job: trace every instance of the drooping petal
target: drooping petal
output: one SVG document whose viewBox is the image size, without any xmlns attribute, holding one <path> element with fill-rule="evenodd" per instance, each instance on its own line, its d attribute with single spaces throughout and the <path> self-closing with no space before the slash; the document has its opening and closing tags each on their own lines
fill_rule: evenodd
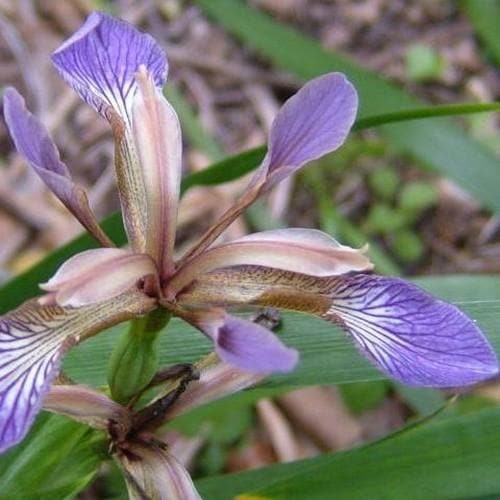
<svg viewBox="0 0 500 500">
<path fill-rule="evenodd" d="M 220 268 L 239 265 L 256 265 L 284 270 L 293 271 L 313 276 L 330 276 L 344 274 L 351 271 L 364 271 L 371 270 L 373 266 L 364 251 L 344 246 L 323 232 L 313 229 L 290 228 L 266 231 L 248 235 L 228 243 L 214 247 L 204 252 L 180 269 L 174 277 L 168 282 L 168 292 L 174 294 L 183 288 L 198 275 Z"/>
<path fill-rule="evenodd" d="M 273 123 L 268 144 L 268 152 L 243 195 L 221 217 L 180 260 L 179 265 L 183 265 L 201 253 L 212 244 L 223 231 L 229 227 L 245 209 L 251 205 L 262 193 L 269 190 L 279 182 L 299 169 L 305 164 L 335 150 L 343 144 L 356 116 L 358 101 L 356 90 L 343 74 L 337 73 L 329 73 L 310 81 L 285 103 L 278 113 Z"/>
<path fill-rule="evenodd" d="M 194 324 L 214 342 L 215 351 L 222 360 L 244 371 L 264 374 L 289 372 L 294 369 L 298 361 L 298 354 L 296 350 L 286 347 L 272 332 L 257 324 L 247 320 L 226 314 L 222 311 L 208 311 L 199 313 L 197 320 Z"/>
<path fill-rule="evenodd" d="M 35 300 L 29 301 L 10 313 L 0 318 L 0 452 L 16 444 L 24 437 L 41 407 L 45 396 L 59 370 L 61 358 L 67 350 L 75 344 L 113 325 L 149 311 L 155 307 L 155 301 L 138 292 L 131 292 L 97 305 L 76 309 L 67 309 L 56 306 L 42 306 Z"/>
<path fill-rule="evenodd" d="M 161 88 L 165 82 L 167 73 L 167 61 L 163 51 L 151 36 L 140 32 L 128 23 L 99 12 L 94 12 L 88 18 L 82 27 L 53 54 L 53 62 L 63 77 L 76 92 L 110 122 L 115 142 L 115 167 L 123 217 L 129 241 L 134 251 L 142 253 L 146 251 L 146 241 L 148 218 L 147 196 L 143 174 L 132 134 L 132 110 L 138 90 L 136 74 L 141 66 L 145 67 L 156 87 Z"/>
<path fill-rule="evenodd" d="M 45 397 L 43 401 L 43 408 L 54 413 L 66 416 L 97 429 L 105 431 L 108 431 L 110 420 L 115 425 L 130 426 L 132 419 L 130 410 L 112 400 L 104 394 L 92 388 L 81 385 L 54 385 Z"/>
<path fill-rule="evenodd" d="M 130 499 L 135 500 L 153 499 L 158 500 L 201 500 L 187 471 L 168 450 L 166 445 L 158 441 L 151 440 L 150 442 L 132 442 L 128 444 L 126 451 L 119 451 L 116 456 L 118 462 L 124 474 Z"/>
<path fill-rule="evenodd" d="M 59 153 L 46 128 L 26 108 L 24 98 L 13 88 L 7 88 L 4 92 L 4 116 L 12 138 L 17 149 L 26 159 L 37 174 L 66 207 L 90 233 L 98 241 L 105 246 L 113 246 L 113 244 L 101 229 L 89 205 L 85 191 L 74 183 L 67 167 L 60 159 Z"/>
<path fill-rule="evenodd" d="M 433 297 L 416 286 L 399 279 L 376 276 L 358 275 L 344 279 L 332 292 L 332 306 L 325 317 L 341 320 L 364 354 L 389 376 L 408 385 L 436 387 L 466 386 L 491 377 L 498 373 L 498 363 L 494 352 L 477 325 L 456 307 Z"/>
<path fill-rule="evenodd" d="M 365 355 L 390 377 L 410 385 L 432 387 L 456 387 L 474 384 L 495 376 L 498 372 L 498 362 L 494 352 L 477 325 L 456 307 L 433 297 L 416 286 L 402 280 L 359 273 L 324 278 L 254 266 L 240 266 L 211 272 L 198 278 L 176 297 L 180 304 L 193 304 L 205 306 L 246 304 L 275 307 L 306 312 L 317 315 L 335 324 L 342 324 Z"/>
<path fill-rule="evenodd" d="M 175 240 L 177 213 L 182 167 L 182 144 L 180 124 L 176 113 L 160 91 L 155 86 L 150 73 L 142 66 L 138 72 L 139 92 L 133 108 L 133 134 L 143 173 L 147 200 L 147 220 L 146 251 L 157 261 L 162 274 L 167 275 L 173 270 L 173 251 Z"/>
<path fill-rule="evenodd" d="M 305 85 L 282 106 L 272 125 L 268 146 L 268 153 L 257 176 L 266 175 L 265 188 L 267 190 L 307 163 L 337 149 L 342 145 L 354 122 L 357 111 L 358 100 L 356 90 L 342 73 L 330 73 L 311 80 Z"/>
<path fill-rule="evenodd" d="M 149 275 L 155 276 L 157 272 L 154 261 L 147 255 L 133 253 L 127 250 L 114 248 L 104 248 L 84 251 L 72 257 L 61 266 L 53 277 L 46 283 L 39 286 L 46 291 L 54 293 L 56 302 L 62 306 L 79 307 L 100 302 L 117 296 L 134 286 L 142 278 Z"/>
<path fill-rule="evenodd" d="M 162 49 L 150 35 L 141 32 L 131 25 L 101 12 L 93 12 L 77 32 L 76 32 L 54 52 L 52 59 L 55 66 L 65 80 L 79 95 L 84 100 L 105 117 L 109 119 L 110 108 L 124 120 L 129 122 L 132 105 L 137 88 L 135 75 L 142 64 L 147 68 L 157 86 L 161 87 L 165 83 L 168 69 L 166 57 Z"/>
</svg>

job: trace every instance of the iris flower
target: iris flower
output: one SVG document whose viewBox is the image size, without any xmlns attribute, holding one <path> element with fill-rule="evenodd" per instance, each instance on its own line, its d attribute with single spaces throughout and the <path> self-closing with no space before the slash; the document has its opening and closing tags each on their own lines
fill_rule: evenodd
<svg viewBox="0 0 500 500">
<path fill-rule="evenodd" d="M 307 163 L 341 147 L 356 117 L 358 99 L 355 89 L 343 74 L 329 73 L 310 81 L 284 104 L 272 124 L 266 155 L 239 200 L 201 238 L 196 245 L 176 261 L 174 251 L 182 156 L 181 130 L 176 113 L 161 92 L 167 76 L 167 58 L 155 40 L 126 23 L 101 13 L 92 13 L 81 28 L 52 55 L 57 70 L 76 93 L 110 123 L 115 143 L 115 168 L 123 218 L 129 242 L 128 248 L 115 248 L 96 221 L 83 190 L 72 179 L 45 127 L 27 110 L 22 97 L 12 87 L 4 92 L 4 116 L 16 147 L 52 191 L 104 248 L 85 251 L 70 258 L 42 288 L 46 293 L 0 318 L 0 451 L 23 439 L 59 371 L 62 357 L 70 347 L 115 324 L 151 313 L 160 308 L 185 320 L 213 341 L 215 353 L 225 362 L 242 371 L 260 375 L 293 370 L 299 355 L 264 327 L 227 312 L 233 306 L 266 306 L 312 314 L 344 328 L 363 354 L 386 375 L 408 385 L 434 387 L 468 386 L 492 377 L 498 372 L 496 355 L 475 323 L 456 307 L 439 300 L 402 279 L 373 275 L 371 264 L 364 251 L 343 246 L 325 234 L 313 229 L 282 229 L 255 233 L 225 244 L 216 241 L 225 229 L 255 200 Z"/>
</svg>

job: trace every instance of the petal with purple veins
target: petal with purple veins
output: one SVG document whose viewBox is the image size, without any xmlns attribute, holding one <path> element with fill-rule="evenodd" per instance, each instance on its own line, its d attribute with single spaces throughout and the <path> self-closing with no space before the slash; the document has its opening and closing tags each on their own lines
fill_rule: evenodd
<svg viewBox="0 0 500 500">
<path fill-rule="evenodd" d="M 282 106 L 272 125 L 268 146 L 268 153 L 257 176 L 259 178 L 265 174 L 266 178 L 265 189 L 270 188 L 307 163 L 337 149 L 343 144 L 355 120 L 358 102 L 356 90 L 342 73 L 329 73 L 310 81 L 303 87 Z"/>
<path fill-rule="evenodd" d="M 489 343 L 476 324 L 455 306 L 437 299 L 414 285 L 403 280 L 360 273 L 329 277 L 313 277 L 293 272 L 255 266 L 237 266 L 210 272 L 198 277 L 177 296 L 177 301 L 181 306 L 194 305 L 199 307 L 245 305 L 274 307 L 311 313 L 345 328 L 365 355 L 390 377 L 410 385 L 429 387 L 457 387 L 475 384 L 498 375 L 498 361 Z"/>
<path fill-rule="evenodd" d="M 390 377 L 409 385 L 433 387 L 445 387 L 466 386 L 492 377 L 498 373 L 498 362 L 494 352 L 477 325 L 456 307 L 433 297 L 416 286 L 400 279 L 360 274 L 344 278 L 332 291 L 332 305 L 325 317 L 339 318 L 365 355 Z"/>
<path fill-rule="evenodd" d="M 156 85 L 160 88 L 165 83 L 167 72 L 167 61 L 163 50 L 150 35 L 142 33 L 130 24 L 100 12 L 94 12 L 87 19 L 81 28 L 53 53 L 52 60 L 56 67 L 68 84 L 88 103 L 106 118 L 111 107 L 124 121 L 129 120 L 131 108 L 137 88 L 135 75 L 141 65 L 145 66 L 152 76 Z"/>
<path fill-rule="evenodd" d="M 253 373 L 285 373 L 293 370 L 298 362 L 298 352 L 294 349 L 286 347 L 271 331 L 253 322 L 227 314 L 222 311 L 208 311 L 199 314 L 199 318 L 194 324 L 208 336 L 214 342 L 215 350 L 221 359 L 241 370 Z"/>
<path fill-rule="evenodd" d="M 41 407 L 43 400 L 60 368 L 61 359 L 68 348 L 108 327 L 149 311 L 154 307 L 154 301 L 139 292 L 126 294 L 98 305 L 75 309 L 67 309 L 56 306 L 42 306 L 35 300 L 29 301 L 15 310 L 0 318 L 0 452 L 16 444 L 24 437 Z"/>
<path fill-rule="evenodd" d="M 66 207 L 97 240 L 105 246 L 112 246 L 112 243 L 99 226 L 95 217 L 89 206 L 85 191 L 74 183 L 66 166 L 61 160 L 57 148 L 43 125 L 26 108 L 24 100 L 20 94 L 13 88 L 7 88 L 4 93 L 4 116 L 11 135 L 17 149 L 26 159 L 34 170 L 49 188 L 61 201 Z"/>
</svg>

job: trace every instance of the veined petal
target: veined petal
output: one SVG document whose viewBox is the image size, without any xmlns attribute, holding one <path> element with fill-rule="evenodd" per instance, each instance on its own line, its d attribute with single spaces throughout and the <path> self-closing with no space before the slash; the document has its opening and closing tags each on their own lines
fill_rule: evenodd
<svg viewBox="0 0 500 500">
<path fill-rule="evenodd" d="M 285 346 L 271 331 L 253 322 L 229 315 L 221 310 L 199 312 L 197 319 L 193 324 L 214 341 L 215 351 L 222 360 L 244 371 L 255 373 L 269 374 L 279 372 L 288 372 L 294 369 L 298 361 L 298 352 Z"/>
<path fill-rule="evenodd" d="M 162 49 L 150 35 L 141 32 L 131 25 L 101 12 L 93 12 L 79 30 L 75 33 L 54 52 L 52 59 L 55 66 L 65 80 L 79 95 L 84 100 L 92 106 L 108 120 L 111 109 L 130 125 L 130 114 L 137 87 L 135 75 L 142 64 L 147 68 L 157 86 L 161 87 L 165 83 L 168 69 L 166 57 Z"/>
<path fill-rule="evenodd" d="M 160 90 L 156 88 L 150 73 L 142 66 L 137 75 L 139 90 L 133 109 L 133 134 L 143 173 L 147 203 L 147 221 L 146 250 L 158 263 L 161 273 L 167 276 L 173 269 L 173 251 L 175 240 L 177 213 L 182 167 L 182 142 L 180 125 L 177 115 Z"/>
<path fill-rule="evenodd" d="M 373 266 L 364 251 L 344 246 L 323 232 L 313 229 L 289 228 L 261 232 L 248 235 L 228 243 L 214 247 L 204 252 L 180 269 L 168 284 L 169 293 L 174 294 L 183 288 L 199 275 L 219 268 L 240 265 L 255 265 L 284 270 L 293 271 L 312 276 L 330 276 L 344 274 L 351 271 L 364 271 L 371 270 Z"/>
<path fill-rule="evenodd" d="M 130 410 L 117 403 L 104 394 L 92 388 L 81 385 L 54 385 L 44 399 L 43 404 L 43 409 L 66 416 L 100 430 L 107 431 L 111 420 L 116 425 L 124 425 L 125 427 L 131 423 L 131 415 Z"/>
<path fill-rule="evenodd" d="M 16 444 L 24 437 L 41 407 L 45 396 L 59 370 L 61 358 L 66 351 L 75 344 L 109 327 L 151 310 L 155 307 L 155 301 L 138 292 L 131 292 L 97 305 L 76 309 L 67 309 L 57 306 L 41 306 L 37 300 L 29 301 L 10 313 L 0 318 L 0 452 Z"/>
<path fill-rule="evenodd" d="M 261 165 L 256 172 L 245 192 L 235 205 L 226 211 L 215 225 L 207 230 L 195 246 L 184 255 L 179 263 L 180 267 L 200 254 L 213 243 L 216 239 L 260 195 L 309 162 L 335 150 L 342 145 L 354 122 L 357 113 L 358 97 L 355 89 L 345 76 L 339 73 L 329 73 L 310 81 L 285 103 L 277 114 L 272 126 L 268 143 L 268 152 Z"/>
<path fill-rule="evenodd" d="M 272 125 L 268 146 L 268 152 L 258 173 L 256 178 L 266 177 L 265 190 L 269 189 L 305 164 L 335 150 L 342 145 L 355 120 L 358 102 L 356 90 L 342 73 L 330 73 L 311 80 L 305 85 L 282 106 Z"/>
<path fill-rule="evenodd" d="M 53 277 L 46 283 L 39 285 L 43 290 L 54 293 L 56 302 L 62 306 L 79 307 L 100 302 L 117 296 L 134 286 L 142 278 L 149 275 L 157 276 L 156 265 L 149 255 L 141 254 L 136 254 L 124 249 L 108 248 L 88 250 L 72 257 L 62 265 Z"/>
<path fill-rule="evenodd" d="M 84 190 L 73 182 L 67 167 L 61 160 L 59 153 L 46 128 L 26 108 L 24 98 L 13 88 L 7 88 L 4 93 L 4 116 L 11 135 L 18 152 L 23 155 L 37 174 L 66 207 L 90 233 L 98 241 L 105 246 L 114 246 L 100 227 L 89 205 L 87 196 Z"/>
<path fill-rule="evenodd" d="M 490 345 L 475 323 L 456 307 L 433 297 L 416 286 L 402 280 L 359 273 L 324 278 L 254 266 L 240 266 L 211 272 L 198 278 L 176 297 L 179 303 L 204 306 L 244 304 L 275 307 L 306 312 L 343 326 L 352 337 L 363 353 L 387 375 L 409 385 L 432 387 L 456 387 L 474 384 L 495 376 L 498 372 L 498 361 Z"/>
<path fill-rule="evenodd" d="M 145 67 L 157 87 L 162 87 L 165 82 L 167 73 L 167 62 L 164 52 L 151 36 L 140 32 L 128 23 L 99 12 L 94 12 L 88 18 L 82 27 L 53 54 L 53 62 L 63 77 L 76 92 L 110 122 L 115 142 L 115 167 L 123 217 L 129 241 L 134 251 L 145 252 L 148 219 L 146 189 L 140 163 L 132 135 L 132 109 L 138 90 L 136 74 L 141 66 Z"/>
<path fill-rule="evenodd" d="M 498 373 L 498 363 L 495 353 L 476 324 L 456 307 L 433 297 L 416 286 L 397 278 L 362 275 L 355 275 L 345 279 L 332 290 L 332 305 L 325 318 L 334 320 L 338 318 L 353 337 L 364 354 L 389 376 L 409 385 L 435 387 L 449 387 L 470 385 L 491 377 Z"/>
<path fill-rule="evenodd" d="M 166 445 L 155 440 L 147 443 L 133 442 L 128 444 L 126 453 L 121 450 L 116 456 L 117 460 L 124 473 L 130 499 L 135 500 L 153 499 L 158 500 L 201 500 L 187 471 L 169 452 Z"/>
</svg>

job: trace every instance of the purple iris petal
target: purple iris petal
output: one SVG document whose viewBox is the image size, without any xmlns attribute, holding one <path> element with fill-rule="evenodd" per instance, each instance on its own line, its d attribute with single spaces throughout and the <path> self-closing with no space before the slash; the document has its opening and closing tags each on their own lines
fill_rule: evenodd
<svg viewBox="0 0 500 500">
<path fill-rule="evenodd" d="M 400 279 L 360 274 L 339 279 L 331 293 L 332 305 L 326 316 L 331 319 L 340 318 L 364 354 L 389 376 L 409 385 L 435 387 L 456 387 L 470 385 L 492 377 L 498 373 L 498 363 L 494 352 L 476 324 L 456 307 L 433 297 L 416 286 Z"/>
<path fill-rule="evenodd" d="M 214 342 L 216 352 L 222 360 L 244 371 L 255 373 L 261 373 L 288 372 L 294 369 L 298 361 L 298 352 L 294 349 L 286 347 L 272 332 L 257 324 L 246 320 L 225 314 L 224 319 L 220 321 L 209 321 L 203 324 L 202 329 Z"/>
<path fill-rule="evenodd" d="M 4 116 L 13 140 L 17 149 L 26 159 L 48 187 L 91 234 L 103 245 L 110 246 L 111 242 L 100 228 L 95 217 L 90 209 L 86 195 L 83 189 L 74 184 L 67 167 L 60 159 L 59 153 L 47 130 L 26 108 L 24 98 L 13 88 L 7 88 L 4 93 Z"/>
<path fill-rule="evenodd" d="M 358 100 L 356 90 L 348 80 L 341 73 L 330 73 L 317 78 L 309 82 L 284 104 L 273 123 L 270 135 L 267 157 L 263 164 L 267 166 L 268 179 L 266 187 L 270 187 L 281 180 L 306 163 L 333 151 L 343 144 L 356 116 Z"/>
<path fill-rule="evenodd" d="M 62 352 L 61 345 L 64 338 L 59 335 L 54 335 L 51 329 L 29 317 L 23 318 L 6 318 L 0 320 L 0 453 L 20 441 L 24 437 L 41 407 L 44 395 L 48 392 L 54 378 L 58 372 Z"/>
<path fill-rule="evenodd" d="M 82 27 L 59 48 L 54 53 L 52 57 L 55 66 L 70 86 L 88 103 L 106 117 L 106 111 L 109 105 L 123 117 L 128 117 L 131 109 L 131 104 L 136 90 L 135 75 L 141 64 L 146 67 L 157 86 L 162 86 L 165 82 L 167 74 L 167 62 L 164 52 L 150 35 L 142 33 L 128 23 L 99 12 L 94 12 L 88 18 Z"/>
</svg>

